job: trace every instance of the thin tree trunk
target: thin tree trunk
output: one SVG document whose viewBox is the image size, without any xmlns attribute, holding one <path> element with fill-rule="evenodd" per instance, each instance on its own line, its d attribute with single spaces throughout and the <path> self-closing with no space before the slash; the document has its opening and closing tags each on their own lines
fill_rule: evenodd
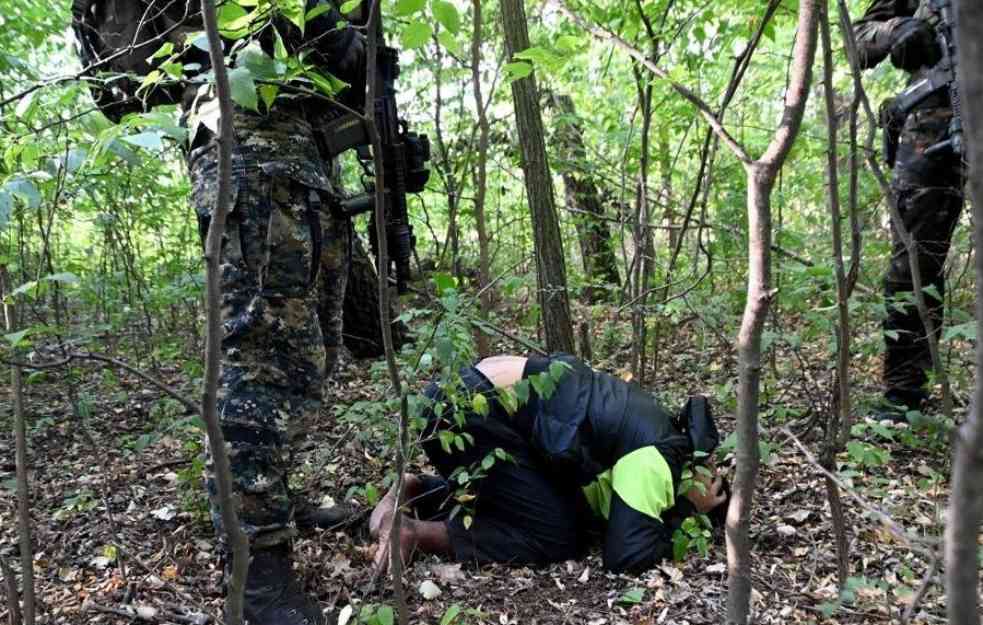
<svg viewBox="0 0 983 625">
<path fill-rule="evenodd" d="M 585 275 L 588 285 L 585 291 L 586 302 L 595 303 L 607 300 L 612 291 L 607 286 L 621 284 L 608 221 L 604 220 L 604 207 L 598 187 L 590 175 L 583 132 L 577 120 L 573 99 L 568 95 L 553 94 L 551 99 L 559 115 L 557 137 L 565 156 L 561 173 L 564 184 L 566 203 L 576 210 L 575 225 L 577 229 Z"/>
<path fill-rule="evenodd" d="M 22 367 L 14 365 L 11 369 L 11 390 L 13 395 L 15 452 L 15 474 L 17 505 L 17 519 L 23 593 L 23 602 L 22 617 L 24 625 L 35 625 L 36 607 L 33 565 L 33 550 L 31 533 L 30 496 L 27 474 L 27 442 L 23 395 Z M 15 305 L 4 298 L 9 288 L 6 267 L 0 264 L 0 299 L 4 300 L 3 309 L 6 329 L 8 333 L 14 332 L 17 323 Z M 18 602 L 16 582 L 8 579 L 8 588 L 13 589 L 14 594 L 9 599 L 12 606 Z M 9 576 L 9 569 L 3 572 Z"/>
<path fill-rule="evenodd" d="M 739 377 L 737 397 L 736 451 L 737 467 L 727 519 L 728 581 L 727 622 L 743 625 L 749 620 L 752 578 L 751 571 L 749 531 L 751 509 L 759 465 L 758 408 L 761 366 L 761 338 L 770 300 L 771 209 L 770 196 L 778 173 L 799 131 L 812 77 L 812 67 L 816 49 L 819 0 L 804 0 L 799 3 L 798 27 L 782 119 L 765 153 L 759 160 L 746 165 L 749 237 L 749 263 L 747 300 L 738 337 Z"/>
<path fill-rule="evenodd" d="M 375 101 L 377 97 L 378 80 L 376 62 L 382 32 L 381 13 L 381 0 L 376 0 L 371 5 L 367 26 L 368 42 L 366 57 L 367 77 L 366 82 L 368 86 L 365 108 L 365 115 L 374 158 L 375 184 L 375 206 L 374 210 L 377 244 L 379 318 L 388 371 L 394 391 L 400 400 L 400 410 L 398 424 L 398 437 L 395 451 L 396 497 L 390 533 L 390 569 L 393 579 L 393 588 L 400 625 L 409 625 L 409 613 L 403 581 L 403 563 L 401 557 L 400 540 L 402 516 L 399 512 L 404 500 L 405 453 L 408 437 L 408 401 L 402 387 L 394 352 L 389 315 L 389 272 L 388 243 L 385 227 L 385 200 L 386 186 L 382 142 L 375 120 Z"/>
<path fill-rule="evenodd" d="M 23 621 L 20 606 L 17 583 L 13 572 L 5 559 L 0 558 L 0 573 L 3 573 L 8 609 L 8 621 L 9 625 L 22 625 Z"/>
<path fill-rule="evenodd" d="M 640 68 L 633 66 L 639 108 L 642 118 L 639 175 L 636 192 L 636 209 L 634 214 L 633 235 L 635 247 L 635 257 L 633 277 L 632 344 L 630 361 L 631 371 L 640 384 L 644 384 L 644 361 L 643 356 L 646 339 L 644 310 L 649 289 L 649 281 L 651 269 L 651 258 L 654 251 L 651 230 L 645 227 L 649 222 L 648 179 L 651 123 L 652 119 L 652 86 L 650 81 L 644 80 Z"/>
<path fill-rule="evenodd" d="M 978 2 L 959 1 L 957 8 L 961 103 L 967 153 L 970 166 L 969 187 L 972 198 L 974 238 L 976 246 L 975 266 L 976 274 L 976 377 L 974 394 L 966 420 L 954 438 L 953 476 L 945 536 L 945 573 L 949 622 L 953 625 L 980 625 L 979 603 L 978 536 L 983 516 L 983 440 L 983 352 L 980 342 L 983 337 L 983 255 L 979 246 L 983 240 L 983 72 L 983 6 Z"/>
<path fill-rule="evenodd" d="M 837 325 L 837 347 L 835 397 L 832 403 L 835 408 L 828 421 L 821 461 L 827 470 L 835 472 L 835 457 L 842 447 L 839 424 L 849 423 L 851 416 L 849 363 L 850 351 L 849 287 L 843 258 L 842 239 L 842 226 L 839 193 L 838 150 L 838 129 L 833 82 L 833 65 L 828 10 L 828 3 L 824 1 L 819 19 L 823 56 L 823 82 L 828 143 L 827 154 L 827 193 L 831 224 L 833 253 L 836 280 L 838 320 Z M 842 503 L 837 484 L 827 476 L 825 481 L 832 522 L 837 554 L 837 567 L 839 588 L 843 591 L 849 574 L 848 542 Z"/>
<path fill-rule="evenodd" d="M 232 571 L 227 588 L 225 618 L 228 625 L 240 625 L 243 620 L 243 596 L 249 561 L 249 544 L 239 524 L 237 509 L 238 502 L 233 498 L 231 474 L 225 441 L 219 422 L 217 411 L 217 396 L 220 368 L 222 330 L 220 300 L 221 296 L 220 273 L 221 245 L 231 201 L 231 161 L 234 138 L 231 97 L 222 44 L 218 30 L 215 0 L 201 0 L 204 27 L 207 35 L 220 113 L 218 143 L 218 174 L 216 204 L 212 212 L 205 244 L 206 284 L 206 333 L 204 387 L 202 401 L 202 417 L 205 424 L 214 470 L 223 525 L 232 555 Z"/>
<path fill-rule="evenodd" d="M 473 33 L 471 51 L 471 67 L 473 92 L 478 119 L 479 133 L 477 161 L 475 165 L 475 191 L 474 208 L 479 250 L 479 260 L 478 287 L 480 294 L 480 318 L 488 322 L 492 307 L 492 292 L 488 287 L 490 280 L 490 254 L 485 212 L 485 205 L 487 186 L 487 166 L 490 130 L 487 114 L 487 107 L 482 93 L 480 67 L 481 60 L 482 26 L 481 0 L 473 0 Z M 480 357 L 490 356 L 490 347 L 487 335 L 479 331 L 477 335 L 477 349 Z"/>
<path fill-rule="evenodd" d="M 543 128 L 534 71 L 529 76 L 511 82 L 518 132 L 523 158 L 522 165 L 533 227 L 539 298 L 547 348 L 551 351 L 575 352 L 574 337 L 567 288 L 563 245 L 556 212 L 554 193 L 546 152 Z M 501 10 L 507 57 L 511 60 L 514 54 L 530 47 L 524 0 L 501 0 Z"/>
</svg>

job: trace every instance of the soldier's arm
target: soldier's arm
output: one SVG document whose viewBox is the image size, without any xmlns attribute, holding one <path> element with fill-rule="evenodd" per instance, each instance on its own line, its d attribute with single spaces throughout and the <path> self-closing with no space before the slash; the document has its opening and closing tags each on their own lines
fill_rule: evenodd
<svg viewBox="0 0 983 625">
<path fill-rule="evenodd" d="M 891 50 L 896 30 L 909 18 L 913 16 L 915 11 L 914 3 L 904 0 L 875 0 L 869 7 L 861 19 L 854 22 L 853 29 L 857 44 L 859 62 L 862 69 L 868 69 L 874 67 L 886 58 Z"/>
<path fill-rule="evenodd" d="M 309 46 L 317 55 L 323 68 L 342 80 L 353 84 L 365 78 L 365 36 L 346 21 L 339 11 L 337 2 L 326 0 L 308 0 L 308 11 L 321 4 L 329 5 L 328 9 L 307 23 L 305 35 L 305 47 Z"/>
</svg>

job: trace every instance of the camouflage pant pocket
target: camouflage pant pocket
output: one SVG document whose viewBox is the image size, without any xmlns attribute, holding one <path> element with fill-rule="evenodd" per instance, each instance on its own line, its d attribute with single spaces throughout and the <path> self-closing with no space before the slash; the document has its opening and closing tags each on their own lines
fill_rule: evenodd
<svg viewBox="0 0 983 625">
<path fill-rule="evenodd" d="M 311 205 L 311 189 L 291 178 L 270 176 L 258 172 L 255 184 L 250 184 L 248 194 L 240 193 L 238 208 L 242 210 L 241 236 L 245 261 L 257 273 L 260 296 L 270 298 L 303 298 L 309 294 L 317 238 L 311 223 L 316 223 L 316 213 Z"/>
</svg>

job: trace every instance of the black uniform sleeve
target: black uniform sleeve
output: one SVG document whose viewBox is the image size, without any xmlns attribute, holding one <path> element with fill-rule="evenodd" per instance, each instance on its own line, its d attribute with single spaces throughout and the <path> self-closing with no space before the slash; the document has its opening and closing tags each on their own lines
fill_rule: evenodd
<svg viewBox="0 0 983 625">
<path fill-rule="evenodd" d="M 672 554 L 672 541 L 670 529 L 660 520 L 642 513 L 626 504 L 617 493 L 613 491 L 605 540 L 603 556 L 604 565 L 607 570 L 617 573 L 638 573 L 651 568 L 661 560 L 671 558 Z"/>
<path fill-rule="evenodd" d="M 310 11 L 323 4 L 330 7 L 306 23 L 301 46 L 311 50 L 316 64 L 340 79 L 353 84 L 364 79 L 365 69 L 365 36 L 351 26 L 342 16 L 335 2 L 327 0 L 308 0 L 306 8 Z"/>
<path fill-rule="evenodd" d="M 904 0 L 875 0 L 869 7 L 862 18 L 854 23 L 853 28 L 856 40 L 860 66 L 863 70 L 874 67 L 886 58 L 890 52 L 893 32 L 904 20 L 913 16 L 917 7 L 915 3 Z"/>
</svg>

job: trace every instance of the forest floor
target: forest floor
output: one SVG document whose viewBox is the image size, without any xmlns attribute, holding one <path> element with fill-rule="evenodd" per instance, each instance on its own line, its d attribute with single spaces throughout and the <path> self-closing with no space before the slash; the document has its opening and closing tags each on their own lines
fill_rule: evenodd
<svg viewBox="0 0 983 625">
<path fill-rule="evenodd" d="M 111 612 L 138 608 L 145 622 L 194 622 L 198 613 L 221 613 L 221 579 L 216 543 L 203 509 L 188 417 L 132 376 L 83 368 L 74 382 L 52 372 L 28 386 L 36 581 L 43 623 L 126 623 L 138 620 Z M 843 494 L 849 541 L 852 590 L 838 602 L 835 550 L 823 476 L 787 436 L 779 406 L 796 406 L 798 418 L 787 421 L 815 454 L 822 435 L 802 428 L 811 411 L 825 411 L 829 393 L 828 357 L 780 351 L 776 356 L 778 379 L 767 391 L 762 421 L 768 443 L 755 497 L 751 530 L 754 564 L 753 609 L 756 623 L 895 623 L 927 579 L 911 623 L 945 622 L 944 597 L 932 554 L 941 534 L 948 489 L 949 457 L 943 433 L 877 425 L 859 416 L 858 445 L 839 458 L 851 491 Z M 584 561 L 568 561 L 540 570 L 494 566 L 477 570 L 417 557 L 405 575 L 414 623 L 585 624 L 723 623 L 726 603 L 726 552 L 719 534 L 705 557 L 694 554 L 637 577 L 604 573 L 596 547 Z M 392 462 L 382 443 L 383 433 L 365 430 L 335 414 L 355 401 L 376 399 L 366 362 L 345 362 L 331 383 L 331 405 L 297 442 L 296 489 L 312 501 L 350 502 L 365 508 L 365 484 L 384 490 Z M 372 546 L 362 525 L 340 531 L 313 530 L 302 534 L 295 547 L 305 583 L 332 615 L 352 604 L 356 617 L 365 604 L 393 603 L 388 586 L 370 592 Z M 689 328 L 677 328 L 658 371 L 659 391 L 672 406 L 688 393 L 716 394 L 735 378 L 734 356 L 722 341 L 696 349 Z M 11 409 L 3 405 L 0 409 L 0 494 L 0 555 L 17 568 L 16 530 L 13 519 Z M 188 390 L 187 376 L 176 367 L 164 367 L 155 374 L 176 388 Z M 856 359 L 854 367 L 869 385 L 876 379 L 876 359 Z M 723 434 L 733 431 L 733 412 L 717 406 Z M 625 352 L 594 362 L 617 372 Z M 423 581 L 433 582 L 440 595 L 427 599 L 418 591 Z M 464 610 L 457 620 L 440 620 L 455 605 Z M 411 459 L 412 470 L 426 470 L 422 456 Z M 891 515 L 895 528 L 878 519 L 878 510 Z M 857 385 L 858 392 L 873 395 L 873 386 Z M 896 533 L 899 528 L 916 538 L 913 543 Z"/>
</svg>

